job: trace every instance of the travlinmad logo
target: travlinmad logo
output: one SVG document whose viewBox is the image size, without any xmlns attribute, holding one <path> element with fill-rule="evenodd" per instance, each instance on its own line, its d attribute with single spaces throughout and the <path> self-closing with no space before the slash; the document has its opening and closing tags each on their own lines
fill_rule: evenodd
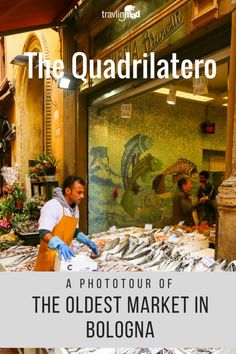
<svg viewBox="0 0 236 354">
<path fill-rule="evenodd" d="M 117 10 L 113 12 L 107 12 L 103 10 L 102 13 L 102 18 L 118 18 L 120 22 L 123 22 L 126 18 L 135 19 L 140 18 L 140 10 L 135 11 L 135 6 L 131 5 L 127 5 L 126 7 L 125 5 L 124 11 L 121 11 Z"/>
</svg>

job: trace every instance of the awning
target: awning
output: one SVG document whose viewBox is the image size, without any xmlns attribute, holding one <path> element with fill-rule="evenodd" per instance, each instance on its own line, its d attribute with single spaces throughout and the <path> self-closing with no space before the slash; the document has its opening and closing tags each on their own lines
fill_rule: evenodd
<svg viewBox="0 0 236 354">
<path fill-rule="evenodd" d="M 38 1 L 32 0 L 2 0 L 0 3 L 0 36 L 8 35 L 43 28 L 59 26 L 62 22 L 65 17 L 69 12 L 78 2 L 78 0 L 42 0 Z"/>
</svg>

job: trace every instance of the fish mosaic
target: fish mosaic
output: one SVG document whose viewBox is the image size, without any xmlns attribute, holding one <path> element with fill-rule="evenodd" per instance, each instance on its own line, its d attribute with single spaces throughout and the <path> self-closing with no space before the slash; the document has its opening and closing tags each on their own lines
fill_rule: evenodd
<svg viewBox="0 0 236 354">
<path fill-rule="evenodd" d="M 131 173 L 136 165 L 138 164 L 141 154 L 146 151 L 152 147 L 154 143 L 152 138 L 148 136 L 144 135 L 142 135 L 139 133 L 131 138 L 124 146 L 125 150 L 122 156 L 121 163 L 121 172 L 124 188 L 126 191 L 128 188 L 128 184 Z"/>
<path fill-rule="evenodd" d="M 195 173 L 197 173 L 197 166 L 192 162 L 186 159 L 180 158 L 178 161 L 171 165 L 161 173 L 162 174 L 157 175 L 153 181 L 153 190 L 154 188 L 156 194 L 162 194 L 166 192 L 165 181 L 165 177 L 168 175 L 172 175 L 172 180 L 174 185 L 178 180 L 178 179 L 184 176 L 191 176 Z"/>
</svg>

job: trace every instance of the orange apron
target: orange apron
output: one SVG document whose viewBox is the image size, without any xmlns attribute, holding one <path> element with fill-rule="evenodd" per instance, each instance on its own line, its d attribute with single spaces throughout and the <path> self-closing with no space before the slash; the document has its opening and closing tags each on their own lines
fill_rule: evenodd
<svg viewBox="0 0 236 354">
<path fill-rule="evenodd" d="M 63 215 L 60 221 L 54 228 L 51 233 L 53 236 L 57 236 L 64 242 L 69 246 L 72 242 L 76 227 L 78 220 L 79 219 L 74 217 Z M 41 240 L 40 246 L 36 261 L 36 265 L 34 271 L 54 271 L 54 266 L 55 258 L 58 251 L 56 250 L 51 250 L 48 246 L 48 242 Z"/>
</svg>

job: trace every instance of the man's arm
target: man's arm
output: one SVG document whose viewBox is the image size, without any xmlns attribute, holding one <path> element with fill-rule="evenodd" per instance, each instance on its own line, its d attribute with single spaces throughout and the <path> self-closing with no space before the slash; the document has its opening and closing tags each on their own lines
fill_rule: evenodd
<svg viewBox="0 0 236 354">
<path fill-rule="evenodd" d="M 64 242 L 63 242 L 59 236 L 53 236 L 51 232 L 58 223 L 58 221 L 60 217 L 60 208 L 56 208 L 51 201 L 47 203 L 46 203 L 42 209 L 41 208 L 41 213 L 39 221 L 39 231 L 41 239 L 42 239 L 48 243 L 48 247 L 53 250 L 58 250 L 58 254 L 60 259 L 70 260 L 72 256 L 75 256 L 74 253 L 70 247 Z"/>
<path fill-rule="evenodd" d="M 51 230 L 42 229 L 38 231 L 40 232 L 39 233 L 40 239 L 41 239 L 47 242 L 49 242 L 52 237 L 53 237 L 50 231 Z"/>
<path fill-rule="evenodd" d="M 61 205 L 57 202 L 58 201 L 50 200 L 43 206 L 40 213 L 39 224 L 39 230 L 40 238 L 47 242 L 49 242 L 52 237 L 53 237 L 51 233 L 54 228 L 58 223 L 60 219 L 61 213 Z"/>
</svg>

